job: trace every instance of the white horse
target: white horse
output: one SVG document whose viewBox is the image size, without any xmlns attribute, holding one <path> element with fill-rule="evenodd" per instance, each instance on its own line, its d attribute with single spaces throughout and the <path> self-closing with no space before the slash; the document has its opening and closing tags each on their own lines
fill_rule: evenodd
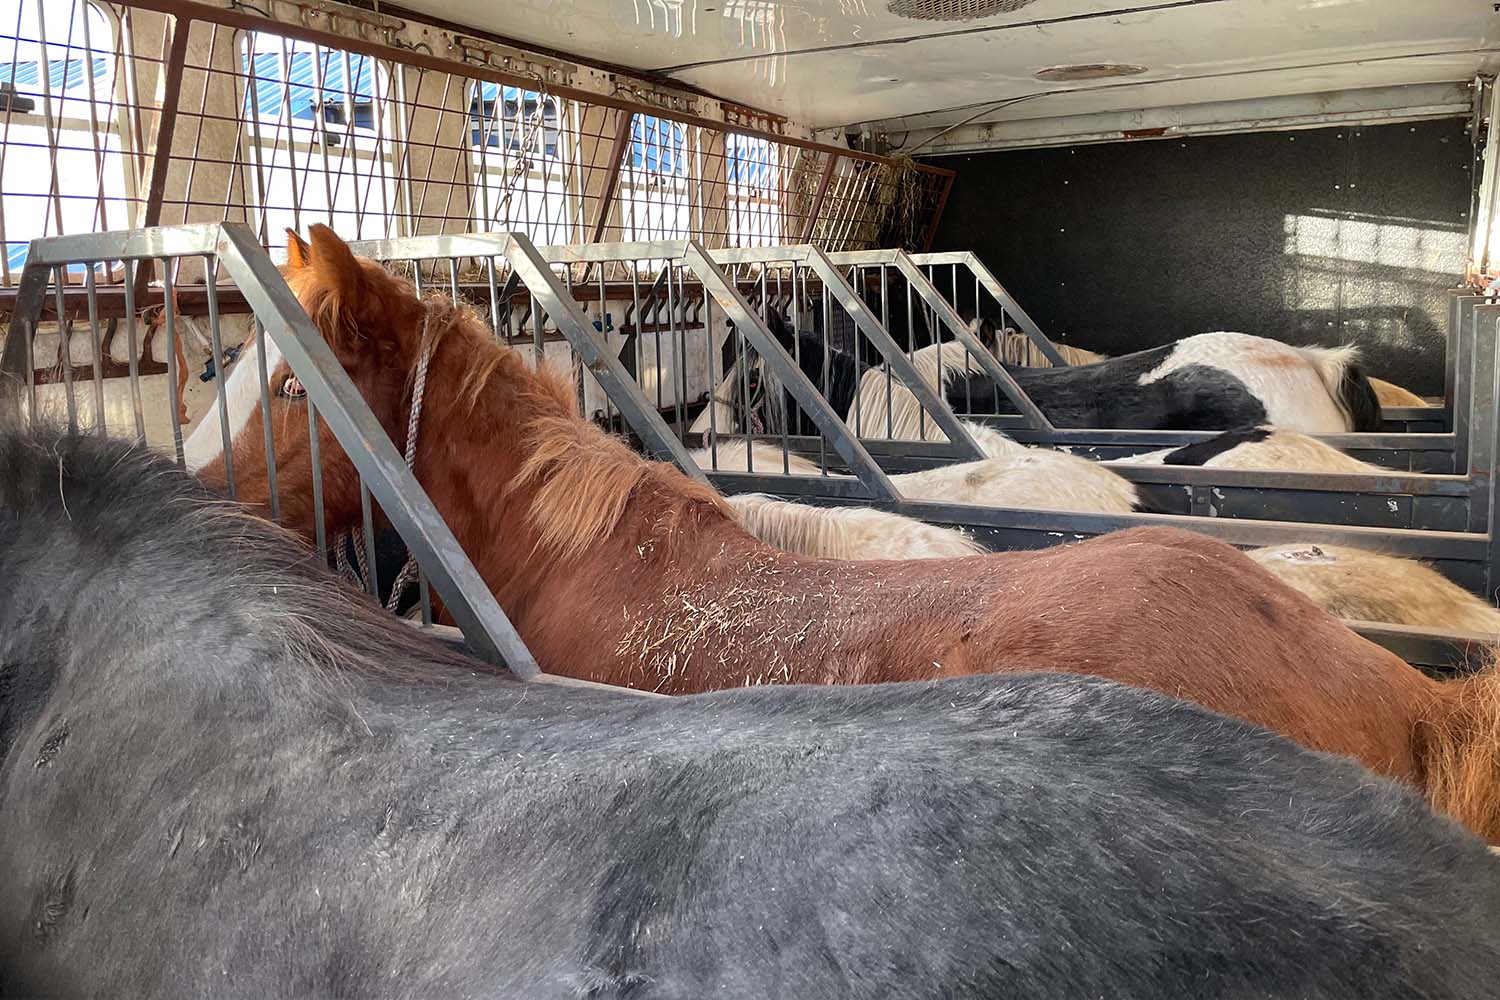
<svg viewBox="0 0 1500 1000">
<path fill-rule="evenodd" d="M 1391 474 L 1391 470 L 1355 458 L 1320 440 L 1299 432 L 1279 428 L 1261 427 L 1246 431 L 1231 431 L 1192 445 L 1166 449 L 1110 460 L 1107 465 L 1180 465 L 1237 470 L 1328 472 L 1359 474 Z"/>
<path fill-rule="evenodd" d="M 985 549 L 960 531 L 931 525 L 902 515 L 861 507 L 822 507 L 779 500 L 762 494 L 748 494 L 726 497 L 741 526 L 762 541 L 787 551 L 811 557 L 846 560 L 899 560 L 961 557 L 984 553 Z"/>
<path fill-rule="evenodd" d="M 1302 592 L 1330 612 L 1342 618 L 1479 633 L 1500 638 L 1500 611 L 1423 563 L 1344 546 L 1300 544 L 1253 549 L 1246 554 L 1290 586 Z"/>
<path fill-rule="evenodd" d="M 1023 446 L 991 429 L 968 424 L 969 430 L 989 458 L 890 476 L 898 491 L 906 498 L 999 507 L 1099 513 L 1128 513 L 1137 509 L 1138 498 L 1133 484 L 1095 462 L 1061 452 Z M 782 449 L 758 442 L 751 449 L 748 463 L 743 440 L 721 442 L 717 448 L 718 470 L 746 471 L 752 462 L 756 472 L 783 473 Z M 821 475 L 824 471 L 815 463 L 795 454 L 787 457 L 791 475 Z M 709 448 L 690 453 L 702 468 L 711 469 Z"/>
</svg>

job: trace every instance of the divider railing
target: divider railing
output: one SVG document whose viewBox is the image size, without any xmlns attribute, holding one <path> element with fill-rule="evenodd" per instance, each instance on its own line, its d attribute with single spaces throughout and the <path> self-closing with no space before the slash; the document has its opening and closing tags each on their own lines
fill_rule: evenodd
<svg viewBox="0 0 1500 1000">
<path fill-rule="evenodd" d="M 322 549 L 322 467 L 317 448 L 320 419 L 358 470 L 365 517 L 364 548 L 372 565 L 376 562 L 370 503 L 377 502 L 475 652 L 527 680 L 539 673 L 536 662 L 360 393 L 308 317 L 252 231 L 241 223 L 223 223 L 53 237 L 32 242 L 0 364 L 0 391 L 23 422 L 45 420 L 57 394 L 38 386 L 35 375 L 45 319 L 60 327 L 70 320 L 60 296 L 66 268 L 83 265 L 91 277 L 97 268 L 119 265 L 127 275 L 147 261 L 156 264 L 160 275 L 175 273 L 167 264 L 184 259 L 200 260 L 213 277 L 220 270 L 242 293 L 254 315 L 254 345 L 273 514 L 278 493 L 272 444 L 270 372 L 266 370 L 269 340 L 304 390 L 311 451 L 314 517 Z M 102 379 L 94 379 L 94 408 L 84 421 L 72 379 L 63 382 L 62 399 L 71 428 L 105 434 L 116 432 L 147 443 L 146 399 L 162 388 L 171 436 L 158 442 L 185 463 L 177 372 L 174 362 L 163 386 L 144 387 L 133 364 L 130 379 L 130 400 L 121 427 L 111 427 Z M 216 393 L 229 494 L 234 495 L 233 453 L 225 384 L 220 378 Z M 95 363 L 99 362 L 101 341 L 94 282 L 89 280 L 88 316 Z M 211 307 L 208 314 L 215 361 L 222 373 L 226 362 L 219 313 Z M 175 359 L 175 327 L 169 314 L 165 324 L 168 360 Z M 135 362 L 135 314 L 128 307 L 125 320 Z M 64 373 L 72 369 L 70 356 L 58 354 Z M 52 317 L 43 315 L 51 291 L 55 301 Z M 378 581 L 366 576 L 365 583 L 374 589 Z M 170 311 L 170 287 L 163 298 Z"/>
</svg>

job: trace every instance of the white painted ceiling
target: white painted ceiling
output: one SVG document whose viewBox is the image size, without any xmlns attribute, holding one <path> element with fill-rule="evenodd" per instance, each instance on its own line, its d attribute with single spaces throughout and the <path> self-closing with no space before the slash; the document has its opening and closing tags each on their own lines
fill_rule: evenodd
<svg viewBox="0 0 1500 1000">
<path fill-rule="evenodd" d="M 1171 121 L 1195 106 L 1214 106 L 1251 120 L 1259 103 L 1313 94 L 1327 106 L 1331 95 L 1385 88 L 1384 94 L 1410 93 L 1412 102 L 1432 101 L 1433 84 L 1461 83 L 1500 67 L 1500 14 L 1488 0 L 990 0 L 990 8 L 1015 7 L 1011 12 L 970 20 L 918 20 L 892 14 L 887 4 L 905 0 L 408 0 L 412 8 L 501 36 L 676 79 L 737 103 L 774 112 L 813 128 L 844 128 L 864 123 L 927 134 L 961 123 L 971 132 L 984 123 L 1057 120 L 1155 123 L 1147 109 L 1172 109 Z M 1035 75 L 1048 67 L 1082 63 L 1136 64 L 1146 71 L 1135 76 L 1064 83 L 1044 82 Z"/>
</svg>

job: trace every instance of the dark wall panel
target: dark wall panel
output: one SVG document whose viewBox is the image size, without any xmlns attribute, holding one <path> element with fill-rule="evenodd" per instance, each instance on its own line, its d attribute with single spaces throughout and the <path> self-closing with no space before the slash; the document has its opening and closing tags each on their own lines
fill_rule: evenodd
<svg viewBox="0 0 1500 1000">
<path fill-rule="evenodd" d="M 1425 394 L 1441 393 L 1446 290 L 1461 277 L 1466 253 L 1472 150 L 1463 120 L 1438 120 L 1424 123 L 1135 142 L 980 154 L 935 160 L 959 173 L 933 248 L 975 250 L 1049 335 L 1062 341 L 1118 355 L 1209 330 L 1238 330 L 1300 344 L 1359 343 L 1369 371 Z"/>
</svg>

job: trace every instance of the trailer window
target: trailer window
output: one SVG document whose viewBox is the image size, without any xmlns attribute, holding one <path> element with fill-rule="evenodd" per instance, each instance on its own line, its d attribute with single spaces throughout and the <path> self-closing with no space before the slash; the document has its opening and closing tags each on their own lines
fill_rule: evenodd
<svg viewBox="0 0 1500 1000">
<path fill-rule="evenodd" d="M 0 283 L 10 285 L 18 281 L 31 239 L 42 236 L 127 228 L 132 224 L 120 128 L 123 102 L 117 101 L 114 32 L 111 20 L 95 5 L 77 0 L 0 0 L 0 167 L 0 235 L 5 247 L 0 265 Z"/>
<path fill-rule="evenodd" d="M 347 238 L 376 238 L 388 235 L 390 218 L 397 207 L 389 74 L 374 57 L 335 50 L 273 34 L 247 33 L 241 41 L 241 64 L 244 76 L 241 106 L 245 129 L 246 167 L 252 175 L 247 193 L 252 224 L 270 246 L 284 246 L 286 227 L 301 230 L 315 222 L 325 223 Z"/>
<path fill-rule="evenodd" d="M 473 208 L 480 230 L 520 230 L 539 243 L 565 243 L 573 241 L 572 223 L 577 214 L 570 189 L 571 163 L 569 108 L 559 99 L 538 92 L 486 82 L 475 82 L 470 89 L 468 138 L 474 181 Z"/>
</svg>

